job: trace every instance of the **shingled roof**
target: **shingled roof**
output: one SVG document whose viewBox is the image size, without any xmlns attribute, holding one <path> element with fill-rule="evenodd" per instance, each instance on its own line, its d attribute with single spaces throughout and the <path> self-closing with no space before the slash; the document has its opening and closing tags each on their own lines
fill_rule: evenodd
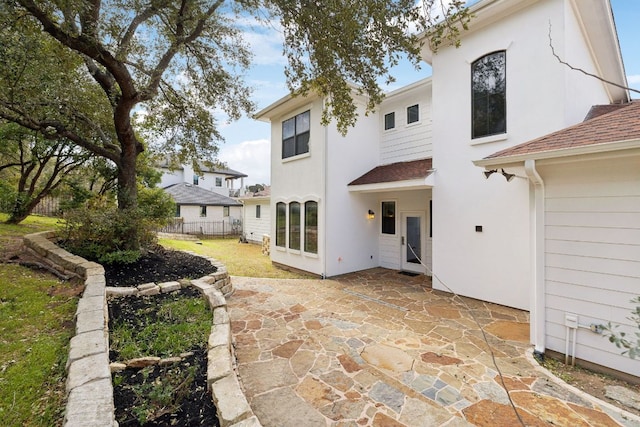
<svg viewBox="0 0 640 427">
<path fill-rule="evenodd" d="M 432 159 L 422 159 L 417 161 L 400 162 L 376 167 L 348 184 L 350 186 L 372 184 L 402 181 L 425 178 L 431 173 L 432 167 Z"/>
<path fill-rule="evenodd" d="M 168 186 L 164 190 L 172 196 L 177 204 L 183 205 L 232 206 L 241 206 L 241 203 L 236 200 L 188 183 L 181 183 Z"/>
<path fill-rule="evenodd" d="M 578 124 L 519 145 L 497 152 L 484 159 L 494 159 L 535 154 L 560 150 L 627 141 L 640 140 L 640 101 L 635 101 L 616 107 L 606 107 L 598 106 L 592 109 L 586 120 Z M 607 113 L 599 115 L 603 110 L 613 110 Z"/>
</svg>

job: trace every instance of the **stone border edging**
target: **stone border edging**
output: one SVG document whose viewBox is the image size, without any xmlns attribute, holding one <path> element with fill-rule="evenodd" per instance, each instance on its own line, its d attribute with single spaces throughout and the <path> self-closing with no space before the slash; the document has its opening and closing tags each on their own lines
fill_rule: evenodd
<svg viewBox="0 0 640 427">
<path fill-rule="evenodd" d="M 67 379 L 66 384 L 67 402 L 64 420 L 64 427 L 117 427 L 114 411 L 113 390 L 109 360 L 108 315 L 107 295 L 150 295 L 175 290 L 190 285 L 196 287 L 209 302 L 213 317 L 212 330 L 208 340 L 208 356 L 207 383 L 217 410 L 221 427 L 261 427 L 260 423 L 251 410 L 236 375 L 229 316 L 227 311 L 225 295 L 229 295 L 234 291 L 225 266 L 217 261 L 209 259 L 217 268 L 217 272 L 192 281 L 169 282 L 160 284 L 150 283 L 133 288 L 107 288 L 103 266 L 72 254 L 57 246 L 53 241 L 56 237 L 55 232 L 47 231 L 24 236 L 23 241 L 28 251 L 57 270 L 84 279 L 85 289 L 79 301 L 75 316 L 76 324 L 76 335 L 71 339 L 67 366 Z"/>
</svg>

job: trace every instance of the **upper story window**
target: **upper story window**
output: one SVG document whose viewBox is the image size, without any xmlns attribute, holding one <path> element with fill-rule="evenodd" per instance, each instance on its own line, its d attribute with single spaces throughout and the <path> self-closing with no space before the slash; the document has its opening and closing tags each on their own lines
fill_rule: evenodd
<svg viewBox="0 0 640 427">
<path fill-rule="evenodd" d="M 199 176 L 195 174 L 193 176 L 193 185 L 199 185 Z"/>
<path fill-rule="evenodd" d="M 218 187 L 222 187 L 222 178 L 220 177 L 216 177 L 215 180 L 215 186 Z"/>
<path fill-rule="evenodd" d="M 417 104 L 407 107 L 407 124 L 409 124 L 417 122 L 420 120 L 419 115 L 419 106 L 420 105 Z"/>
<path fill-rule="evenodd" d="M 395 128 L 395 112 L 391 112 L 384 115 L 384 130 L 389 130 Z"/>
<path fill-rule="evenodd" d="M 506 51 L 498 51 L 484 56 L 473 62 L 471 67 L 472 79 L 472 138 L 478 138 L 497 134 L 506 133 Z"/>
<path fill-rule="evenodd" d="M 309 152 L 310 124 L 310 111 L 308 110 L 282 122 L 282 159 Z"/>
</svg>

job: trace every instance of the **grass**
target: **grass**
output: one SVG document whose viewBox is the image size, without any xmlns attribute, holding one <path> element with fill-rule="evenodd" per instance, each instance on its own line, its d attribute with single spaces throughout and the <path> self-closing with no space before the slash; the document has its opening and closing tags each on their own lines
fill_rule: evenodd
<svg viewBox="0 0 640 427">
<path fill-rule="evenodd" d="M 68 344 L 73 333 L 72 320 L 77 304 L 77 297 L 64 296 L 64 289 L 68 285 L 43 274 L 15 265 L 3 265 L 0 269 L 0 359 L 0 418 L 6 426 L 51 426 L 60 424 L 64 408 L 64 399 L 65 365 L 68 352 Z"/>
<path fill-rule="evenodd" d="M 171 298 L 159 302 L 151 296 L 147 304 L 130 310 L 122 311 L 118 317 L 113 319 L 110 332 L 110 341 L 111 349 L 118 352 L 120 360 L 124 360 L 147 356 L 169 357 L 175 356 L 201 346 L 207 339 L 211 326 L 211 313 L 204 298 L 192 297 L 178 293 Z M 116 304 L 119 300 L 113 300 L 111 304 Z"/>
<path fill-rule="evenodd" d="M 269 257 L 261 253 L 261 245 L 240 243 L 235 239 L 221 239 L 203 240 L 199 242 L 176 240 L 160 239 L 160 243 L 165 247 L 174 249 L 185 250 L 217 259 L 225 265 L 230 275 L 238 276 L 268 278 L 294 279 L 317 278 L 309 274 L 287 271 L 274 266 Z"/>
<path fill-rule="evenodd" d="M 73 332 L 73 316 L 78 303 L 68 284 L 41 273 L 17 265 L 0 264 L 0 418 L 6 426 L 50 426 L 61 425 L 64 410 L 65 390 L 65 365 L 68 352 L 68 344 Z M 57 219 L 30 215 L 22 224 L 12 225 L 0 223 L 0 251 L 15 246 L 18 238 L 26 234 L 56 228 Z M 6 221 L 8 215 L 0 213 L 0 222 Z"/>
</svg>

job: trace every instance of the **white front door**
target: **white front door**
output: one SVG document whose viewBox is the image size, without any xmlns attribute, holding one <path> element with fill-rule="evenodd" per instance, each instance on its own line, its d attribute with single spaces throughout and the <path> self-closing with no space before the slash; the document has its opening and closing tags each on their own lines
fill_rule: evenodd
<svg viewBox="0 0 640 427">
<path fill-rule="evenodd" d="M 401 214 L 402 226 L 401 242 L 402 262 L 402 269 L 408 271 L 421 273 L 425 273 L 425 268 L 421 263 L 425 256 L 425 243 L 423 233 L 425 229 L 425 212 L 405 212 Z"/>
</svg>

